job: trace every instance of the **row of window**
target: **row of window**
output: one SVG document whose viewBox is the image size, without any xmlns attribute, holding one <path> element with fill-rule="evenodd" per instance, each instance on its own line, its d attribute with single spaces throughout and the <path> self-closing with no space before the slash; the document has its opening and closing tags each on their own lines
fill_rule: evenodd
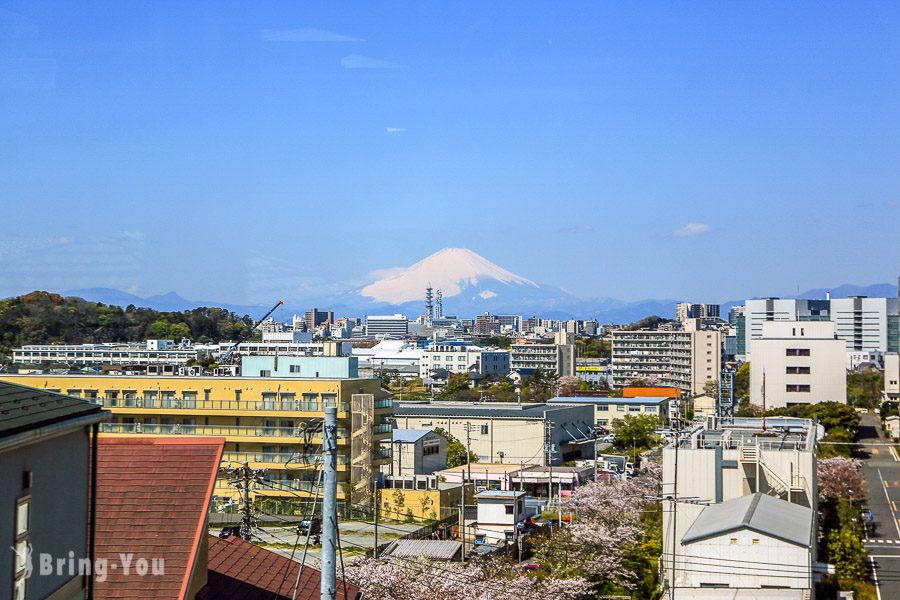
<svg viewBox="0 0 900 600">
<path fill-rule="evenodd" d="M 627 412 L 641 412 L 641 405 L 629 405 L 627 408 Z M 657 413 L 657 406 L 644 405 L 644 412 L 649 413 Z M 608 412 L 610 409 L 609 404 L 597 404 L 597 410 L 601 412 Z M 618 412 L 626 412 L 626 405 L 620 404 L 615 406 Z"/>
<path fill-rule="evenodd" d="M 811 369 L 807 366 L 786 366 L 786 374 L 811 374 Z"/>
<path fill-rule="evenodd" d="M 98 389 L 65 389 L 67 395 L 89 399 L 123 400 L 124 401 L 142 399 L 145 406 L 152 406 L 156 400 L 164 401 L 182 400 L 184 408 L 191 408 L 190 403 L 194 403 L 198 398 L 198 392 L 191 390 L 183 390 L 180 396 L 174 390 L 143 390 L 139 394 L 138 390 L 103 390 L 102 396 Z M 294 402 L 297 395 L 292 392 L 262 392 L 262 402 Z M 321 398 L 322 403 L 326 405 L 333 405 L 337 400 L 337 394 L 329 393 L 322 393 Z M 302 402 L 315 403 L 319 401 L 319 393 L 302 393 Z M 208 388 L 203 390 L 204 401 L 211 401 L 212 390 Z M 235 401 L 240 401 L 242 397 L 242 390 L 235 389 Z M 48 392 L 60 393 L 61 389 L 47 389 Z M 118 403 L 106 403 L 110 406 L 116 406 Z M 131 405 L 123 402 L 123 406 Z"/>
<path fill-rule="evenodd" d="M 786 356 L 810 356 L 810 348 L 786 348 Z"/>
<path fill-rule="evenodd" d="M 786 392 L 802 392 L 807 393 L 811 391 L 811 386 L 808 384 L 786 384 Z"/>
</svg>

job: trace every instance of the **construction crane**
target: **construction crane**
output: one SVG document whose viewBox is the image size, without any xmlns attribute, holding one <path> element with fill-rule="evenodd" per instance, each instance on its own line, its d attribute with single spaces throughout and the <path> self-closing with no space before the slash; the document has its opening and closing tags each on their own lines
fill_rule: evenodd
<svg viewBox="0 0 900 600">
<path fill-rule="evenodd" d="M 236 350 L 242 341 L 239 335 L 237 341 L 231 346 L 228 349 L 222 356 L 219 362 L 221 364 L 231 364 L 240 356 L 236 354 Z M 285 303 L 280 299 L 277 304 L 272 307 L 264 316 L 254 323 L 250 330 L 252 332 L 272 314 L 277 309 Z"/>
</svg>

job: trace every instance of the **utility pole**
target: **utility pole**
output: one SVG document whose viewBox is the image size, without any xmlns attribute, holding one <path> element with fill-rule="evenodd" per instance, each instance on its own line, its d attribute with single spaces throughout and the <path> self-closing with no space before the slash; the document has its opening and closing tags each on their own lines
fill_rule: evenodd
<svg viewBox="0 0 900 600">
<path fill-rule="evenodd" d="M 374 539 L 373 558 L 378 559 L 378 528 L 379 506 L 379 491 L 377 478 L 373 477 L 373 504 L 374 526 Z"/>
<path fill-rule="evenodd" d="M 229 483 L 235 487 L 239 492 L 241 496 L 241 509 L 242 517 L 240 525 L 240 537 L 247 541 L 251 541 L 256 519 L 253 513 L 252 503 L 250 493 L 254 486 L 262 481 L 262 475 L 265 470 L 250 468 L 247 461 L 244 461 L 241 466 L 231 469 L 231 476 Z"/>
<path fill-rule="evenodd" d="M 467 477 L 471 482 L 471 452 L 470 450 L 471 436 L 470 436 L 473 425 L 471 423 L 467 422 L 465 426 L 466 432 L 466 449 Z"/>
<path fill-rule="evenodd" d="M 680 427 L 675 433 L 674 474 L 672 504 L 672 513 L 673 517 L 672 526 L 672 571 L 670 585 L 671 592 L 670 596 L 670 600 L 675 600 L 676 555 L 677 543 L 677 496 L 678 474 L 678 451 L 680 444 L 679 436 L 680 432 Z"/>
<path fill-rule="evenodd" d="M 323 496 L 323 509 L 322 527 L 323 531 L 322 548 L 320 600 L 335 600 L 336 588 L 337 513 L 336 508 L 337 484 L 337 407 L 330 406 L 325 408 L 324 434 L 323 441 L 323 471 L 324 475 Z"/>
<path fill-rule="evenodd" d="M 546 461 L 549 468 L 548 499 L 548 505 L 553 499 L 553 474 L 552 461 L 554 452 L 552 446 L 552 430 L 554 423 L 551 421 L 546 421 L 545 426 L 545 449 Z"/>
<path fill-rule="evenodd" d="M 459 532 L 462 545 L 462 560 L 465 561 L 466 557 L 465 521 L 466 503 L 466 482 L 465 471 L 461 471 L 462 490 L 461 501 L 459 512 Z"/>
</svg>

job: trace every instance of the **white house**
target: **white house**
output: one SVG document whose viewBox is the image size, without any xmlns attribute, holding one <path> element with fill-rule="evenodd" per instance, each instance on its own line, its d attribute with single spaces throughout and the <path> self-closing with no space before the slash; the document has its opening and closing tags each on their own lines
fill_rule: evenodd
<svg viewBox="0 0 900 600">
<path fill-rule="evenodd" d="M 498 544 L 506 541 L 513 542 L 516 537 L 516 524 L 522 521 L 526 518 L 524 502 L 526 494 L 524 491 L 513 491 L 487 490 L 476 494 L 477 506 L 476 543 Z"/>
<path fill-rule="evenodd" d="M 815 513 L 811 508 L 784 501 L 762 493 L 757 493 L 705 507 L 682 538 L 675 559 L 675 582 L 679 599 L 711 598 L 710 588 L 734 590 L 728 597 L 763 597 L 749 594 L 738 595 L 738 590 L 758 590 L 776 587 L 795 591 L 797 595 L 781 594 L 778 598 L 807 598 L 814 585 L 812 575 Z"/>
</svg>

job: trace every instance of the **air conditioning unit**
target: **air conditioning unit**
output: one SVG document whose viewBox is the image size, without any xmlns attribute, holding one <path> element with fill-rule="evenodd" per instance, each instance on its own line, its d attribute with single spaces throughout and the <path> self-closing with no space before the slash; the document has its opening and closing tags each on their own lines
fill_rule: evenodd
<svg viewBox="0 0 900 600">
<path fill-rule="evenodd" d="M 142 431 L 142 423 L 138 422 L 136 423 L 135 424 L 135 432 L 137 433 L 141 433 Z"/>
<path fill-rule="evenodd" d="M 143 400 L 142 398 L 138 398 L 136 401 L 136 407 L 141 408 L 143 408 Z"/>
<path fill-rule="evenodd" d="M 173 433 L 178 434 L 182 433 L 180 424 L 175 424 L 173 429 Z"/>
</svg>

